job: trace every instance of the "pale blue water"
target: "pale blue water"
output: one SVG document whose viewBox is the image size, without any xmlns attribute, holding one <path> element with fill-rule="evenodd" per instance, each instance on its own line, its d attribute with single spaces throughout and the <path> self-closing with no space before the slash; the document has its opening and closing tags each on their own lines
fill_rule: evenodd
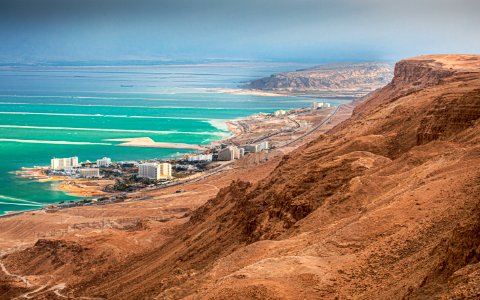
<svg viewBox="0 0 480 300">
<path fill-rule="evenodd" d="M 15 177 L 11 172 L 21 168 L 48 164 L 52 157 L 68 157 L 77 155 L 81 161 L 92 160 L 107 156 L 116 161 L 142 159 L 175 157 L 187 152 L 174 149 L 159 149 L 116 147 L 116 143 L 105 140 L 118 138 L 149 137 L 158 142 L 175 142 L 195 144 L 207 144 L 228 135 L 224 127 L 225 120 L 243 117 L 260 112 L 272 112 L 279 109 L 289 109 L 309 106 L 313 99 L 297 97 L 270 97 L 213 93 L 209 89 L 220 88 L 235 88 L 243 82 L 281 71 L 294 70 L 297 66 L 281 64 L 222 63 L 216 64 L 106 67 L 68 66 L 0 67 L 0 214 L 11 211 L 34 209 L 53 202 L 76 199 L 61 192 L 53 190 L 50 183 L 42 183 Z M 33 140 L 47 142 L 43 144 L 29 143 Z M 62 142 L 76 142 L 81 144 L 62 144 Z M 343 102 L 328 100 L 334 104 Z"/>
</svg>

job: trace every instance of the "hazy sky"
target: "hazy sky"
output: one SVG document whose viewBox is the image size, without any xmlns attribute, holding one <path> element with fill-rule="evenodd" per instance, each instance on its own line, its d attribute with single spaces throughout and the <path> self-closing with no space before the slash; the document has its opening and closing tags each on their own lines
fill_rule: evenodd
<svg viewBox="0 0 480 300">
<path fill-rule="evenodd" d="M 244 0 L 63 0 L 0 0 L 0 62 L 16 62 L 74 60 L 107 60 L 185 58 L 222 58 L 290 60 L 314 62 L 368 60 L 396 60 L 410 56 L 433 53 L 480 53 L 480 0 Z"/>
</svg>

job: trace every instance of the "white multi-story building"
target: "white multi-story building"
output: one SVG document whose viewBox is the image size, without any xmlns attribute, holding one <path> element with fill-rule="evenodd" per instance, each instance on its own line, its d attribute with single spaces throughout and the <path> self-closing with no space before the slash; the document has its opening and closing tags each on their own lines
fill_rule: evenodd
<svg viewBox="0 0 480 300">
<path fill-rule="evenodd" d="M 161 163 L 159 164 L 160 168 L 160 179 L 171 179 L 172 177 L 172 165 L 169 163 Z"/>
<path fill-rule="evenodd" d="M 255 153 L 259 151 L 258 149 L 258 145 L 245 145 L 244 147 L 244 151 L 247 153 Z"/>
<path fill-rule="evenodd" d="M 74 156 L 75 157 L 65 158 L 52 158 L 51 161 L 50 169 L 53 170 L 60 170 L 71 169 L 79 166 L 78 159 L 78 157 Z"/>
<path fill-rule="evenodd" d="M 259 151 L 268 150 L 269 148 L 269 142 L 267 141 L 263 141 L 265 142 L 261 142 L 258 147 L 259 147 Z"/>
<path fill-rule="evenodd" d="M 96 160 L 96 163 L 98 167 L 109 167 L 111 164 L 112 163 L 110 158 L 106 157 L 104 157 L 101 159 Z"/>
<path fill-rule="evenodd" d="M 86 178 L 96 178 L 100 177 L 99 169 L 97 168 L 83 168 L 79 170 L 80 176 Z"/>
<path fill-rule="evenodd" d="M 160 163 L 162 164 L 154 163 L 144 163 L 139 165 L 138 176 L 142 178 L 146 178 L 156 180 L 164 179 L 168 179 L 172 178 L 172 165 L 168 163 Z"/>
<path fill-rule="evenodd" d="M 199 161 L 211 162 L 213 157 L 212 154 L 199 154 L 201 155 L 196 155 L 188 156 L 187 159 L 190 162 L 201 162 Z"/>
<path fill-rule="evenodd" d="M 322 102 L 315 102 L 313 103 L 312 104 L 312 109 L 317 110 L 315 109 L 327 108 L 331 107 L 330 103 L 324 102 L 326 103 Z"/>
<path fill-rule="evenodd" d="M 237 147 L 231 146 L 227 146 L 226 148 L 222 149 L 218 152 L 218 161 L 229 161 L 240 158 L 240 151 Z"/>
<path fill-rule="evenodd" d="M 245 150 L 243 151 L 250 153 L 254 153 L 269 149 L 269 143 L 268 141 L 264 141 L 258 144 L 245 145 L 244 148 Z"/>
<path fill-rule="evenodd" d="M 276 117 L 278 117 L 286 115 L 286 111 L 284 110 L 278 110 L 276 111 L 272 114 Z"/>
</svg>

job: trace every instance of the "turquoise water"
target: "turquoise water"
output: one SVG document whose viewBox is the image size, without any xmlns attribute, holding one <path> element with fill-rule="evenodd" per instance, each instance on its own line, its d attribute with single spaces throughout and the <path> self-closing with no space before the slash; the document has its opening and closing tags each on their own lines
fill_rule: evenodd
<svg viewBox="0 0 480 300">
<path fill-rule="evenodd" d="M 78 156 L 80 161 L 97 159 L 106 156 L 116 161 L 127 160 L 176 157 L 188 152 L 176 149 L 153 149 L 115 146 L 118 142 L 107 141 L 111 139 L 142 137 L 149 137 L 158 142 L 172 142 L 196 144 L 206 144 L 229 135 L 225 128 L 225 120 L 243 117 L 262 112 L 272 112 L 279 109 L 289 109 L 309 106 L 313 99 L 298 97 L 272 97 L 228 94 L 212 92 L 215 88 L 234 88 L 243 82 L 256 78 L 267 76 L 276 72 L 296 69 L 294 65 L 280 64 L 225 63 L 217 64 L 103 67 L 62 66 L 48 67 L 0 67 L 0 214 L 11 211 L 35 209 L 49 203 L 74 199 L 76 198 L 52 189 L 51 183 L 42 183 L 27 179 L 18 178 L 11 173 L 24 167 L 47 165 L 52 157 L 63 157 Z M 337 104 L 343 101 L 329 101 Z"/>
</svg>

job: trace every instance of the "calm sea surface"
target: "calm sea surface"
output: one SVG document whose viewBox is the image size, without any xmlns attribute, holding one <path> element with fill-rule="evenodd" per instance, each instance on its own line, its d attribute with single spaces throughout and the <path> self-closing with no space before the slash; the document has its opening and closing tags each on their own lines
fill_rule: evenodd
<svg viewBox="0 0 480 300">
<path fill-rule="evenodd" d="M 282 71 L 293 70 L 301 66 L 287 64 L 237 63 L 216 63 L 212 64 L 175 64 L 155 66 L 89 67 L 85 66 L 13 67 L 0 67 L 0 214 L 10 211 L 35 209 L 47 204 L 76 198 L 62 192 L 53 190 L 50 183 L 17 178 L 12 172 L 27 167 L 48 165 L 52 157 L 63 157 L 78 156 L 80 161 L 93 160 L 106 156 L 116 161 L 175 157 L 187 152 L 176 149 L 153 149 L 115 146 L 117 142 L 111 142 L 107 139 L 149 137 L 158 142 L 174 142 L 196 144 L 205 144 L 229 135 L 225 128 L 225 120 L 243 117 L 262 112 L 272 112 L 279 109 L 289 109 L 309 106 L 313 99 L 297 97 L 272 97 L 215 93 L 210 90 L 220 88 L 235 88 L 243 82 Z M 335 105 L 342 101 L 329 101 Z"/>
</svg>

